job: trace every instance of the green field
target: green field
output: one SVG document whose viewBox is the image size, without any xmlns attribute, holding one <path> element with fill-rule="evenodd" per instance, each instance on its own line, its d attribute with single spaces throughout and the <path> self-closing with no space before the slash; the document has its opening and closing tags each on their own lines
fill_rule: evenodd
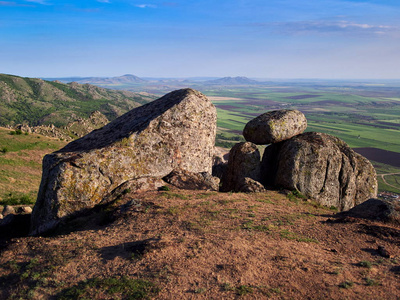
<svg viewBox="0 0 400 300">
<path fill-rule="evenodd" d="M 327 133 L 341 138 L 353 148 L 377 148 L 400 153 L 400 103 L 399 99 L 400 87 L 388 87 L 387 90 L 381 87 L 376 88 L 369 86 L 344 87 L 340 86 L 310 86 L 306 87 L 285 85 L 281 86 L 217 89 L 205 89 L 201 91 L 211 98 L 219 97 L 217 101 L 213 101 L 217 108 L 218 118 L 218 128 L 217 145 L 221 146 L 234 145 L 237 141 L 246 123 L 256 116 L 268 111 L 280 109 L 298 109 L 304 113 L 308 121 L 308 127 L 306 131 L 315 131 Z M 386 183 L 379 176 L 380 189 L 400 193 L 400 175 L 384 175 Z M 400 169 L 394 167 L 387 163 L 379 165 L 379 162 L 373 162 L 381 174 L 400 173 Z"/>
<path fill-rule="evenodd" d="M 298 109 L 304 113 L 308 120 L 308 131 L 315 131 L 324 132 L 341 138 L 354 148 L 377 148 L 400 153 L 400 87 L 345 86 L 311 85 L 306 86 L 284 84 L 279 86 L 221 87 L 211 89 L 205 86 L 195 86 L 212 99 L 217 108 L 218 117 L 217 146 L 229 148 L 244 139 L 241 133 L 246 123 L 256 116 L 268 111 L 285 108 L 290 109 Z M 30 202 L 34 201 L 39 186 L 41 174 L 41 160 L 44 155 L 62 147 L 65 142 L 36 135 L 11 135 L 10 130 L 2 128 L 0 132 L 0 203 L 19 202 Z M 386 161 L 372 161 L 378 173 L 379 190 L 400 193 L 400 168 L 392 165 Z"/>
<path fill-rule="evenodd" d="M 66 142 L 34 134 L 24 135 L 26 134 L 15 134 L 15 131 L 3 128 L 0 128 L 0 205 L 11 204 L 30 204 L 35 202 L 41 178 L 42 164 L 42 159 L 45 154 L 52 152 L 64 146 Z"/>
</svg>

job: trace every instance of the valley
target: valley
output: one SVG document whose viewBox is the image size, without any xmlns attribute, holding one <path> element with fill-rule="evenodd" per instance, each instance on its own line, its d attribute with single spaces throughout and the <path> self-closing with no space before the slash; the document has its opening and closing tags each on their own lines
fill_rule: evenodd
<svg viewBox="0 0 400 300">
<path fill-rule="evenodd" d="M 246 123 L 253 118 L 267 111 L 281 109 L 298 109 L 306 115 L 308 122 L 308 127 L 306 131 L 315 131 L 327 133 L 341 138 L 353 148 L 373 162 L 378 174 L 380 189 L 400 194 L 400 180 L 396 174 L 400 172 L 400 82 L 393 80 L 282 80 L 257 81 L 243 77 L 179 79 L 162 79 L 152 78 L 140 79 L 133 77 L 131 81 L 127 81 L 128 75 L 100 80 L 96 78 L 92 83 L 108 88 L 121 89 L 138 92 L 143 91 L 161 96 L 170 91 L 181 88 L 190 87 L 200 91 L 210 98 L 217 108 L 218 118 L 217 124 L 218 128 L 216 145 L 230 149 L 236 142 L 245 141 L 241 133 Z M 75 79 L 83 83 L 91 83 L 90 79 L 69 78 L 65 81 Z"/>
<path fill-rule="evenodd" d="M 51 117 L 31 119 L 33 124 L 37 124 L 46 120 L 45 124 L 54 118 L 65 127 L 66 120 L 70 121 L 71 115 L 87 117 L 92 110 L 100 109 L 112 119 L 126 111 L 133 105 L 139 105 L 163 95 L 172 90 L 189 86 L 202 92 L 217 106 L 218 122 L 216 145 L 229 149 L 236 143 L 244 140 L 241 132 L 248 121 L 264 112 L 284 108 L 301 110 L 308 119 L 308 131 L 317 131 L 327 133 L 341 138 L 357 151 L 371 160 L 378 174 L 380 192 L 387 191 L 400 194 L 400 84 L 396 82 L 384 82 L 380 85 L 374 85 L 370 82 L 346 82 L 324 81 L 290 82 L 256 82 L 240 78 L 219 79 L 214 83 L 212 79 L 204 80 L 145 80 L 130 76 L 117 79 L 102 80 L 98 78 L 88 78 L 79 83 L 61 84 L 62 78 L 55 82 L 50 82 L 37 79 L 30 79 L 31 86 L 26 79 L 15 76 L 2 75 L 0 84 L 3 88 L 7 83 L 8 89 L 1 89 L 2 109 L 0 115 L 3 125 L 21 122 L 28 112 L 30 119 L 35 115 L 20 106 L 26 102 L 35 104 L 31 107 L 47 106 Z M 40 179 L 41 157 L 35 158 L 38 162 L 34 164 L 21 159 L 24 154 L 11 145 L 13 138 L 17 144 L 26 143 L 26 147 L 33 150 L 37 148 L 37 143 L 46 140 L 48 153 L 56 150 L 67 142 L 38 136 L 11 136 L 8 129 L 2 129 L 0 133 L 0 149 L 7 148 L 7 153 L 0 153 L 1 166 L 0 182 L 2 182 L 2 199 L 18 198 L 34 199 Z M 13 180 L 21 181 L 22 173 L 8 176 L 13 165 L 15 169 L 24 170 L 20 166 L 37 169 L 34 173 L 38 178 L 23 184 L 26 192 L 19 184 L 14 185 Z M 63 96 L 48 87 L 57 87 L 71 95 L 74 90 L 81 100 L 60 100 Z M 118 93 L 118 97 L 129 96 L 131 100 L 100 100 L 113 93 Z M 32 98 L 20 102 L 16 99 L 34 95 L 32 88 L 33 83 L 42 86 Z M 7 90 L 10 96 L 11 87 L 18 88 L 13 100 L 6 102 L 4 96 Z M 43 152 L 31 151 L 28 156 L 44 156 Z M 91 96 L 84 96 L 83 88 L 91 92 Z M 125 89 L 130 91 L 113 91 L 104 88 Z M 59 95 L 53 101 L 50 95 Z M 15 116 L 15 122 L 6 119 Z M 78 78 L 67 78 L 66 82 Z M 11 108 L 14 114 L 7 114 Z M 101 88 L 89 84 L 99 84 Z M 32 179 L 28 171 L 26 177 Z"/>
</svg>

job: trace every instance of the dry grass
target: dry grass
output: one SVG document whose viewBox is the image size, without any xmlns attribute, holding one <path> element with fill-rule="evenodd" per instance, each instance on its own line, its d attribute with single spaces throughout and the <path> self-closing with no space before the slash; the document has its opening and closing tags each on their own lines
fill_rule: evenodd
<svg viewBox="0 0 400 300">
<path fill-rule="evenodd" d="M 42 165 L 42 160 L 45 155 L 54 151 L 64 146 L 67 142 L 35 134 L 10 135 L 11 130 L 0 127 L 0 149 L 6 149 L 8 150 L 0 153 L 0 201 L 6 201 L 23 197 L 29 198 L 33 202 L 35 201 L 41 179 Z"/>
<path fill-rule="evenodd" d="M 260 194 L 229 194 L 173 190 L 161 192 L 152 192 L 141 194 L 126 194 L 112 207 L 104 208 L 69 225 L 74 231 L 53 236 L 13 238 L 2 250 L 0 261 L 0 299 L 43 299 L 64 298 L 69 295 L 79 295 L 93 299 L 138 299 L 142 298 L 167 299 L 371 299 L 398 299 L 400 295 L 400 259 L 400 228 L 375 222 L 352 219 L 335 219 L 334 212 L 302 200 L 296 202 L 288 200 L 286 196 L 272 191 Z M 376 250 L 378 245 L 383 246 L 392 254 L 391 258 L 380 257 Z M 123 291 L 117 282 L 123 282 L 133 287 Z"/>
</svg>

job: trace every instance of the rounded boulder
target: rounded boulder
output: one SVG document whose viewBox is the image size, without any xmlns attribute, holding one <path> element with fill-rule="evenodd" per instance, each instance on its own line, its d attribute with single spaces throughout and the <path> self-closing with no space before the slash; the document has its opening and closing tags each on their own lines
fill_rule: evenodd
<svg viewBox="0 0 400 300">
<path fill-rule="evenodd" d="M 304 132 L 307 127 L 307 120 L 303 113 L 297 110 L 277 110 L 265 113 L 253 119 L 247 123 L 243 131 L 243 135 L 246 140 L 255 144 L 262 145 L 280 142 L 291 138 Z"/>
</svg>

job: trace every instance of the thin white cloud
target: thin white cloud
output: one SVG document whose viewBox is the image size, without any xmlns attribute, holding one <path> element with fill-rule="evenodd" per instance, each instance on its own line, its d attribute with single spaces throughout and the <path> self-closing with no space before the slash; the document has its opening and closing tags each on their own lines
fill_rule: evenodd
<svg viewBox="0 0 400 300">
<path fill-rule="evenodd" d="M 400 28 L 395 26 L 379 25 L 353 22 L 345 20 L 341 20 L 337 21 L 309 21 L 287 22 L 259 23 L 255 25 L 269 28 L 273 31 L 283 34 L 294 35 L 321 34 L 321 35 L 340 34 L 370 35 L 382 35 L 387 34 L 400 33 Z"/>
<path fill-rule="evenodd" d="M 15 6 L 18 5 L 14 2 L 4 1 L 0 1 L 0 6 Z"/>
<path fill-rule="evenodd" d="M 152 4 L 138 4 L 133 6 L 136 6 L 134 7 L 143 8 L 157 8 L 157 6 Z"/>
<path fill-rule="evenodd" d="M 109 0 L 97 0 L 97 2 L 104 3 L 111 3 L 111 1 Z"/>
<path fill-rule="evenodd" d="M 15 2 L 11 1 L 0 1 L 0 7 L 3 6 L 8 6 L 23 7 L 28 7 L 32 5 L 24 4 L 19 4 Z"/>
<path fill-rule="evenodd" d="M 47 2 L 46 4 L 46 0 L 24 0 L 27 2 L 35 3 L 45 5 L 49 4 Z"/>
</svg>

